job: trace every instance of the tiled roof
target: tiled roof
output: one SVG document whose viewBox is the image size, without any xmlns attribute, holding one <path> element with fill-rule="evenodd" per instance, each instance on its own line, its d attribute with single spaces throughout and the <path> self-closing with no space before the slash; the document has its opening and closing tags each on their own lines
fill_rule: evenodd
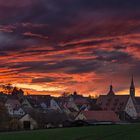
<svg viewBox="0 0 140 140">
<path fill-rule="evenodd" d="M 119 122 L 120 121 L 116 114 L 114 113 L 116 112 L 110 111 L 82 111 L 82 114 L 86 117 L 87 121 L 106 121 Z"/>
<path fill-rule="evenodd" d="M 97 100 L 96 104 L 100 106 L 103 110 L 111 110 L 117 112 L 123 111 L 124 110 L 130 96 L 128 95 L 115 95 L 111 96 L 107 95 L 101 95 Z"/>
<path fill-rule="evenodd" d="M 8 99 L 6 102 L 6 104 L 16 105 L 20 105 L 20 102 L 18 100 L 14 99 Z"/>
<path fill-rule="evenodd" d="M 86 100 L 88 99 L 82 98 L 78 98 L 74 100 L 75 104 L 79 105 L 88 104 L 90 103 Z"/>
</svg>

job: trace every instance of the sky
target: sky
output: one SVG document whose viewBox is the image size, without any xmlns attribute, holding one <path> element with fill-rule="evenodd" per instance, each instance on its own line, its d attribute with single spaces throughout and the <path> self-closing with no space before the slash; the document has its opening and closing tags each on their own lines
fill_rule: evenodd
<svg viewBox="0 0 140 140">
<path fill-rule="evenodd" d="M 18 87 L 22 88 L 27 92 L 31 94 L 49 94 L 57 96 L 62 94 L 64 92 L 71 92 L 76 91 L 81 94 L 86 95 L 92 95 L 107 94 L 109 86 L 112 82 L 116 94 L 129 94 L 129 88 L 132 74 L 133 74 L 136 88 L 136 95 L 140 95 L 140 16 L 140 0 L 9 0 L 0 0 L 0 83 L 3 84 L 10 83 Z"/>
</svg>

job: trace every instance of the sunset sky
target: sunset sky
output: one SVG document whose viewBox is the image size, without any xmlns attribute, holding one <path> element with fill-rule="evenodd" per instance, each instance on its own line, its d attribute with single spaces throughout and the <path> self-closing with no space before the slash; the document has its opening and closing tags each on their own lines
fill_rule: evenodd
<svg viewBox="0 0 140 140">
<path fill-rule="evenodd" d="M 31 94 L 44 94 L 59 95 L 64 92 L 72 92 L 76 90 L 79 93 L 85 95 L 105 94 L 108 92 L 108 88 L 111 82 L 112 82 L 116 93 L 121 94 L 128 94 L 132 73 L 134 77 L 136 88 L 136 95 L 140 95 L 140 0 L 0 0 L 0 84 L 10 83 L 18 87 L 23 88 Z"/>
</svg>

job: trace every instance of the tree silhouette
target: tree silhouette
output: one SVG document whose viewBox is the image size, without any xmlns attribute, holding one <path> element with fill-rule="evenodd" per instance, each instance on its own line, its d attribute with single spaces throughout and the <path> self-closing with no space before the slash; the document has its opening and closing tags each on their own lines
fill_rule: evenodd
<svg viewBox="0 0 140 140">
<path fill-rule="evenodd" d="M 3 130 L 8 129 L 9 122 L 10 118 L 8 114 L 7 110 L 3 103 L 0 103 L 0 130 Z"/>
<path fill-rule="evenodd" d="M 9 83 L 9 84 L 2 85 L 2 87 L 5 93 L 9 94 L 12 93 L 12 92 L 14 88 L 12 85 L 12 84 Z"/>
</svg>

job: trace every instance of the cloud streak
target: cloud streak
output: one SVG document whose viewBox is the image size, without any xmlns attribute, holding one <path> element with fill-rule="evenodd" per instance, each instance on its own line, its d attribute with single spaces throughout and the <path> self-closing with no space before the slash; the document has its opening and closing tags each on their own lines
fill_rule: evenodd
<svg viewBox="0 0 140 140">
<path fill-rule="evenodd" d="M 137 0 L 132 1 L 110 0 L 75 0 L 68 1 L 64 0 L 12 0 L 9 2 L 5 2 L 5 0 L 1 0 L 0 3 L 0 77 L 2 83 L 11 83 L 19 86 L 27 90 L 27 92 L 42 94 L 50 94 L 57 95 L 63 93 L 64 91 L 68 91 L 72 92 L 76 90 L 82 94 L 87 95 L 103 94 L 107 93 L 107 88 L 111 80 L 116 88 L 116 92 L 121 93 L 129 88 L 131 74 L 133 73 L 138 87 L 140 87 L 139 82 L 140 76 L 139 72 L 140 64 L 140 52 L 139 54 L 140 46 L 140 2 Z M 138 91 L 136 95 L 140 94 Z"/>
</svg>

